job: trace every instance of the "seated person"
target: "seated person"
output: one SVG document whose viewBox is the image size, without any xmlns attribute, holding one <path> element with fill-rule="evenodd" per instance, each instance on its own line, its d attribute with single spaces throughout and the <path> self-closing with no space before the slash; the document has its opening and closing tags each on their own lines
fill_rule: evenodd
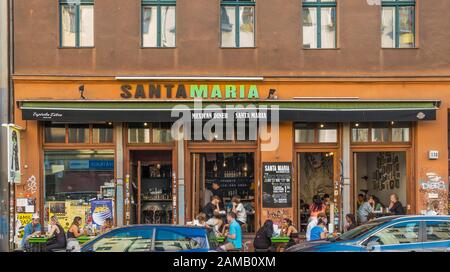
<svg viewBox="0 0 450 272">
<path fill-rule="evenodd" d="M 220 236 L 221 234 L 221 230 L 223 225 L 223 221 L 221 216 L 220 213 L 216 212 L 214 212 L 214 216 L 207 221 L 206 222 L 206 227 L 214 231 L 215 236 Z"/>
<path fill-rule="evenodd" d="M 238 195 L 232 197 L 232 212 L 236 214 L 237 217 L 236 220 L 241 226 L 245 224 L 246 224 L 247 219 L 247 215 L 246 210 L 244 206 L 241 202 L 240 196 L 236 196 Z"/>
<path fill-rule="evenodd" d="M 206 220 L 208 220 L 214 216 L 214 212 L 216 212 L 220 213 L 220 208 L 219 206 L 221 201 L 219 196 L 213 196 L 210 202 L 204 207 L 203 207 L 202 211 L 206 216 Z"/>
<path fill-rule="evenodd" d="M 236 220 L 236 214 L 232 212 L 229 212 L 227 216 L 227 220 L 229 223 L 229 231 L 226 237 L 227 242 L 222 246 L 220 248 L 225 251 L 236 250 L 241 250 L 242 248 L 242 232 L 241 228 L 239 224 Z"/>
<path fill-rule="evenodd" d="M 28 241 L 31 237 L 39 234 L 42 230 L 39 220 L 40 219 L 39 214 L 35 213 L 32 217 L 32 221 L 25 226 L 24 230 L 24 234 L 22 239 L 21 242 L 22 249 L 26 251 L 29 251 L 31 247 Z"/>
<path fill-rule="evenodd" d="M 52 215 L 51 219 L 50 224 L 51 222 L 51 227 L 50 231 L 48 235 L 49 238 L 54 238 L 54 239 L 48 242 L 45 248 L 46 253 L 47 252 L 51 252 L 54 250 L 59 250 L 57 249 L 65 250 L 67 245 L 66 236 L 65 232 L 63 228 L 60 224 L 57 217 Z"/>
</svg>

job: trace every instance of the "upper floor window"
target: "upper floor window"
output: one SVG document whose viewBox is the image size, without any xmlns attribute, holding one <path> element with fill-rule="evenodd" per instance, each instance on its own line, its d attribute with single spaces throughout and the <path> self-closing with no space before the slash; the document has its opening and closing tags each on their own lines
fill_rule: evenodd
<svg viewBox="0 0 450 272">
<path fill-rule="evenodd" d="M 415 10 L 416 0 L 382 0 L 382 23 L 381 27 L 382 43 L 383 48 L 415 48 Z"/>
<path fill-rule="evenodd" d="M 233 47 L 237 48 L 242 47 L 255 47 L 255 0 L 221 0 L 221 47 Z"/>
<path fill-rule="evenodd" d="M 335 123 L 295 123 L 295 143 L 307 144 L 320 143 L 337 143 L 338 139 L 338 125 Z"/>
<path fill-rule="evenodd" d="M 142 0 L 142 47 L 175 47 L 176 29 L 176 0 Z"/>
<path fill-rule="evenodd" d="M 303 47 L 312 49 L 323 48 L 336 48 L 336 0 L 303 0 Z"/>
<path fill-rule="evenodd" d="M 61 47 L 94 47 L 94 0 L 60 0 L 60 43 Z"/>
</svg>

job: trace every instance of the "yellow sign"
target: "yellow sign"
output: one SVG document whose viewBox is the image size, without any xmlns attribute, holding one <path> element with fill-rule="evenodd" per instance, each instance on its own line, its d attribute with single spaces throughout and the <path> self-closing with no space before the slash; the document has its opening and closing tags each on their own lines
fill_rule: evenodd
<svg viewBox="0 0 450 272">
<path fill-rule="evenodd" d="M 48 202 L 49 208 L 49 218 L 55 215 L 58 219 L 59 222 L 63 228 L 67 231 L 72 223 L 74 218 L 78 216 L 82 218 L 82 223 L 80 227 L 83 228 L 89 215 L 90 209 L 90 204 L 81 203 L 81 204 L 77 201 L 67 201 L 63 202 L 59 201 L 53 202 Z"/>
<path fill-rule="evenodd" d="M 32 222 L 32 213 L 17 213 L 17 221 L 21 223 L 20 224 L 21 227 L 19 231 L 18 236 L 21 237 L 23 236 L 24 228 L 25 226 L 31 222 Z"/>
</svg>

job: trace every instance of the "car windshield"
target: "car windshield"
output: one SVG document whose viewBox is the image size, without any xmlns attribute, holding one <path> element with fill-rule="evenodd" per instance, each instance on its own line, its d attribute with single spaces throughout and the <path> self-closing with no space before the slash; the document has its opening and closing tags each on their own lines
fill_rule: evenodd
<svg viewBox="0 0 450 272">
<path fill-rule="evenodd" d="M 342 241 L 351 240 L 359 237 L 365 234 L 375 228 L 384 223 L 384 221 L 377 221 L 373 222 L 370 222 L 355 228 L 349 231 L 344 233 L 336 238 L 335 241 Z"/>
</svg>

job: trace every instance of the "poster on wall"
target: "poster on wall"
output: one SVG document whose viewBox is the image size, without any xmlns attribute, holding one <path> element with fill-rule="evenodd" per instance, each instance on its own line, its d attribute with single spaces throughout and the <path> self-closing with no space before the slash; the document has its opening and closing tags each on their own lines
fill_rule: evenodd
<svg viewBox="0 0 450 272">
<path fill-rule="evenodd" d="M 292 206 L 292 170 L 291 163 L 263 163 L 263 208 L 287 208 Z"/>
<path fill-rule="evenodd" d="M 20 177 L 21 179 L 20 172 L 20 132 L 18 128 L 12 126 L 8 126 L 8 181 L 11 183 L 20 183 Z"/>
<path fill-rule="evenodd" d="M 75 217 L 82 217 L 82 225 L 79 227 L 83 228 L 87 221 L 90 211 L 90 205 L 84 203 L 80 203 L 77 201 L 53 201 L 51 202 L 47 202 L 49 209 L 49 220 L 54 214 L 58 219 L 58 220 L 61 225 L 66 231 L 69 229 L 72 222 Z"/>
<path fill-rule="evenodd" d="M 113 204 L 113 200 L 109 199 L 110 200 L 95 200 L 91 201 L 91 210 L 92 224 L 99 228 L 105 224 L 106 219 L 110 218 L 113 222 L 113 209 L 114 205 Z"/>
</svg>

